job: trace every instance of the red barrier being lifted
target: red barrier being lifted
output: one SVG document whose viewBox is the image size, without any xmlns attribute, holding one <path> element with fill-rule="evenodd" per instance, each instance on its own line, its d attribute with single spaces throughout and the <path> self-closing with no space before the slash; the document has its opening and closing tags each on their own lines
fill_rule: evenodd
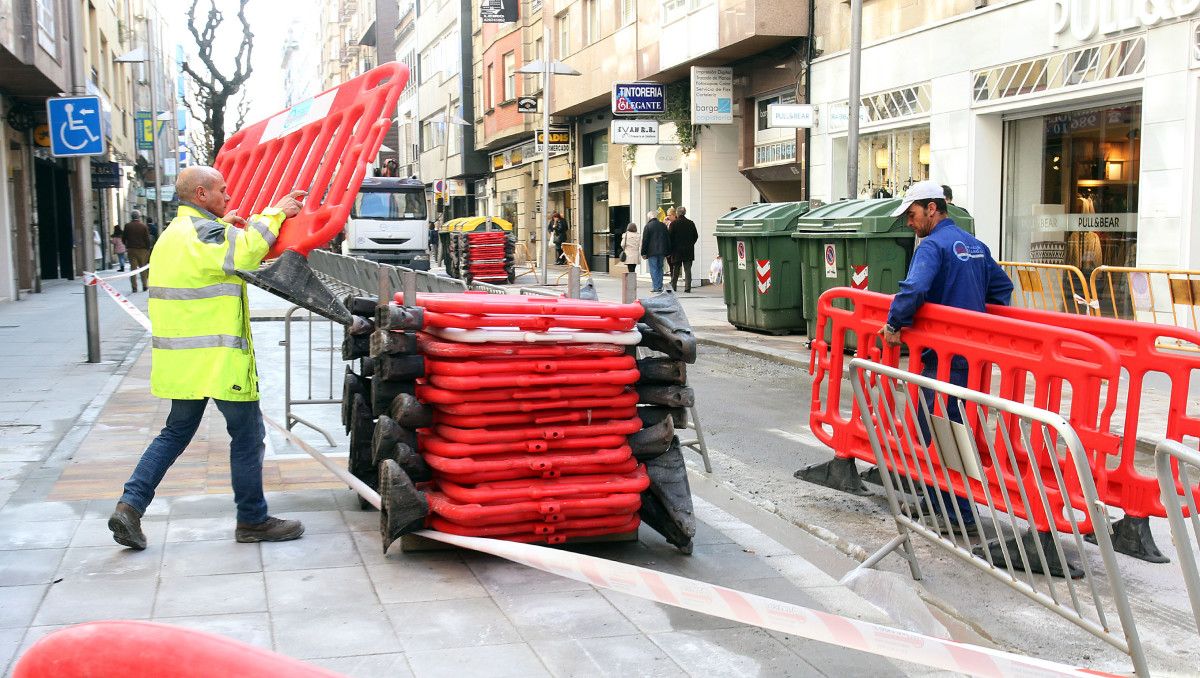
<svg viewBox="0 0 1200 678">
<path fill-rule="evenodd" d="M 544 331 L 554 328 L 606 331 L 627 331 L 634 328 L 636 321 L 630 318 L 573 316 L 555 316 L 524 314 L 492 315 L 473 315 L 442 313 L 425 310 L 424 317 L 426 327 L 474 329 L 491 327 L 504 328 L 515 328 L 531 331 Z"/>
<path fill-rule="evenodd" d="M 1070 391 L 1070 420 L 1087 448 L 1102 449 L 1114 440 L 1108 426 L 1115 406 L 1119 358 L 1109 345 L 1084 333 L 1062 327 L 1035 325 L 1008 317 L 989 316 L 950 307 L 925 304 L 901 337 L 909 351 L 907 371 L 921 373 L 921 351 L 930 349 L 938 356 L 938 380 L 948 381 L 952 356 L 961 356 L 969 364 L 966 387 L 1056 412 L 1062 409 L 1064 387 Z M 848 419 L 841 413 L 842 377 L 848 359 L 844 352 L 849 339 L 866 358 L 888 365 L 900 365 L 900 347 L 881 349 L 876 333 L 885 324 L 891 296 L 843 287 L 823 293 L 818 303 L 817 338 L 813 341 L 810 368 L 814 378 L 810 425 L 813 433 L 843 460 L 857 459 L 876 463 L 855 403 Z M 969 478 L 974 496 L 979 497 L 990 491 L 998 505 L 1004 505 L 1001 489 L 1036 493 L 1035 481 L 1028 473 L 1053 473 L 1046 455 L 1059 452 L 1043 449 L 1037 436 L 1032 451 L 1016 440 L 998 441 L 994 444 L 1015 446 L 1016 467 L 1006 460 L 1003 468 L 987 467 L 988 486 Z M 831 463 L 799 472 L 798 477 L 850 491 L 865 492 L 851 463 Z M 1035 515 L 1019 517 L 1030 520 L 1039 531 L 1071 530 L 1063 512 L 1066 505 L 1079 507 L 1084 499 L 1080 490 L 1069 497 L 1051 496 L 1049 512 L 1035 504 Z M 930 475 L 922 469 L 917 480 L 968 496 L 963 486 L 965 476 L 950 470 L 952 487 L 947 487 L 940 472 Z M 1059 466 L 1070 469 L 1070 461 L 1059 455 Z M 999 384 L 992 384 L 993 368 L 999 375 Z M 1035 389 L 1031 397 L 1026 396 L 1031 380 Z M 1067 485 L 1078 487 L 1070 477 Z"/>
<path fill-rule="evenodd" d="M 394 114 L 396 103 L 409 78 L 408 66 L 393 62 L 382 65 L 261 122 L 233 133 L 225 142 L 214 164 L 224 177 L 232 199 L 227 207 L 243 216 L 258 213 L 295 188 L 309 190 L 299 215 L 290 219 L 266 258 L 275 258 L 287 249 L 303 254 L 332 240 L 343 228 L 370 161 L 375 158 Z"/>
</svg>

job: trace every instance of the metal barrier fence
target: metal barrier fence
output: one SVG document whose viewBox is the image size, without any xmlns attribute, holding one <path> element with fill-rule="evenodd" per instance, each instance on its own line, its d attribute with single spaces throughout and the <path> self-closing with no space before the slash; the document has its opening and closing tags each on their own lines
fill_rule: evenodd
<svg viewBox="0 0 1200 678">
<path fill-rule="evenodd" d="M 1200 513 L 1197 498 L 1193 492 L 1188 492 L 1183 489 L 1192 486 L 1191 478 L 1200 478 L 1200 452 L 1176 441 L 1162 440 L 1155 445 L 1155 463 L 1163 503 L 1166 508 L 1172 539 L 1175 546 L 1197 629 L 1200 635 L 1200 571 L 1197 567 L 1197 555 L 1200 551 Z M 1177 466 L 1177 474 L 1180 484 L 1176 484 L 1172 465 Z"/>
<path fill-rule="evenodd" d="M 1074 266 L 1021 262 L 1001 261 L 1000 264 L 1014 284 L 1013 305 L 1044 310 L 1089 314 L 1091 307 L 1089 303 L 1092 298 L 1088 282 L 1081 271 Z"/>
<path fill-rule="evenodd" d="M 861 359 L 850 361 L 851 381 L 899 535 L 860 565 L 869 568 L 900 547 L 915 580 L 922 577 L 911 539 L 913 533 L 1003 583 L 1128 655 L 1138 676 L 1150 675 L 1108 530 L 1101 528 L 1094 531 L 1102 562 L 1101 577 L 1085 557 L 1074 566 L 1054 532 L 1030 532 L 1031 526 L 1013 514 L 1033 515 L 1050 512 L 1049 493 L 1082 493 L 1084 509 L 1063 511 L 1071 529 L 1063 534 L 1078 554 L 1084 553 L 1083 514 L 1096 526 L 1108 525 L 1081 440 L 1060 415 Z M 955 480 L 965 488 L 966 502 L 938 488 L 952 488 Z M 971 549 L 971 535 L 976 532 L 996 539 Z M 920 499 L 901 508 L 901 494 Z M 1115 630 L 1108 607 L 1113 607 L 1121 629 Z M 1018 463 L 1018 459 L 1038 459 L 1038 464 Z M 1076 577 L 1086 577 L 1086 587 L 1076 585 Z"/>
<path fill-rule="evenodd" d="M 296 424 L 301 424 L 322 434 L 331 447 L 336 444 L 330 432 L 295 412 L 296 406 L 337 404 L 342 402 L 342 383 L 334 377 L 340 373 L 342 364 L 340 352 L 342 325 L 293 305 L 285 314 L 284 326 L 285 368 L 284 372 L 285 390 L 285 425 L 290 432 Z M 298 393 L 294 388 L 293 354 L 299 350 L 304 353 L 304 390 Z M 293 333 L 293 325 L 297 322 L 303 323 L 307 330 L 303 341 Z M 322 352 L 328 353 L 328 360 L 320 360 L 317 355 Z M 305 315 L 297 319 L 297 311 L 303 311 Z"/>
<path fill-rule="evenodd" d="M 1136 267 L 1101 266 L 1092 271 L 1090 282 L 1092 302 L 1096 315 L 1200 330 L 1200 271 Z M 1200 346 L 1164 340 L 1159 345 L 1189 351 L 1200 351 Z"/>
</svg>

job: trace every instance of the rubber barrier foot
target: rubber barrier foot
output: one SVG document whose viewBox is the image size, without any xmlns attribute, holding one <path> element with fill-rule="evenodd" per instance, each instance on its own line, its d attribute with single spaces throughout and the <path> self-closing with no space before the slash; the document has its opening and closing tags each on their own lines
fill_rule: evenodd
<svg viewBox="0 0 1200 678">
<path fill-rule="evenodd" d="M 658 405 L 675 408 L 685 408 L 694 406 L 694 392 L 692 388 L 685 386 L 666 386 L 638 385 L 636 390 L 639 396 L 639 403 Z"/>
<path fill-rule="evenodd" d="M 376 357 L 377 369 L 377 376 L 380 380 L 396 382 L 401 381 L 408 381 L 426 376 L 425 357 L 418 355 L 383 354 Z"/>
<path fill-rule="evenodd" d="M 690 324 L 683 309 L 674 293 L 669 292 L 638 300 L 646 311 L 639 326 L 648 328 L 650 332 L 643 332 L 642 345 L 689 364 L 695 363 L 697 358 L 697 343 Z"/>
<path fill-rule="evenodd" d="M 878 466 L 873 466 L 859 475 L 863 483 L 869 483 L 875 485 L 882 486 L 883 483 L 880 471 Z"/>
<path fill-rule="evenodd" d="M 293 250 L 285 250 L 274 262 L 255 271 L 237 271 L 238 275 L 248 282 L 275 295 L 340 324 L 350 326 L 354 318 L 346 307 L 315 274 L 304 256 Z"/>
<path fill-rule="evenodd" d="M 853 458 L 845 458 L 835 457 L 830 461 L 806 467 L 795 472 L 795 478 L 837 490 L 860 496 L 871 496 L 873 493 L 863 485 Z"/>
<path fill-rule="evenodd" d="M 383 459 L 391 458 L 396 444 L 403 444 L 411 448 L 416 446 L 416 433 L 401 426 L 393 419 L 386 415 L 381 415 L 375 425 L 372 440 L 372 453 L 373 465 L 378 465 Z"/>
<path fill-rule="evenodd" d="M 389 409 L 389 416 L 402 426 L 413 430 L 432 426 L 434 409 L 422 403 L 413 394 L 401 393 L 394 398 Z"/>
<path fill-rule="evenodd" d="M 422 529 L 429 512 L 429 505 L 424 493 L 420 492 L 395 460 L 387 459 L 378 466 L 378 474 L 380 478 L 380 527 L 383 550 L 385 554 L 393 542 L 406 534 Z"/>
<path fill-rule="evenodd" d="M 390 302 L 386 307 L 381 306 L 376 308 L 375 323 L 380 330 L 419 330 L 424 328 L 424 308 L 417 306 L 405 306 Z"/>
<path fill-rule="evenodd" d="M 1150 563 L 1167 563 L 1171 560 L 1162 554 L 1157 546 L 1150 528 L 1149 518 L 1126 516 L 1112 524 L 1112 543 L 1115 551 Z M 1085 539 L 1089 542 L 1095 544 L 1096 540 L 1094 534 L 1086 534 Z"/>
<path fill-rule="evenodd" d="M 352 407 L 356 395 L 366 398 L 369 394 L 369 381 L 356 374 L 347 366 L 345 370 L 341 408 L 341 419 L 347 434 L 351 432 L 352 420 Z"/>
<path fill-rule="evenodd" d="M 415 334 L 402 333 L 383 330 L 377 330 L 370 336 L 370 356 L 375 357 L 392 354 L 412 355 L 418 352 Z"/>
<path fill-rule="evenodd" d="M 645 523 L 664 537 L 667 541 L 689 555 L 692 551 L 692 541 L 696 532 L 696 524 L 685 462 L 676 438 L 667 452 L 646 463 L 651 486 L 641 494 L 642 504 L 639 514 Z"/>
<path fill-rule="evenodd" d="M 644 426 L 651 426 L 667 418 L 671 418 L 676 429 L 686 428 L 687 424 L 687 412 L 686 408 L 675 408 L 660 406 L 649 405 L 637 407 L 637 414 L 642 420 Z"/>
<path fill-rule="evenodd" d="M 370 335 L 359 334 L 357 335 L 347 332 L 344 337 L 342 344 L 342 359 L 347 361 L 370 356 Z"/>
<path fill-rule="evenodd" d="M 360 375 L 365 379 L 374 376 L 376 369 L 377 362 L 376 359 L 369 357 L 362 357 L 360 360 Z"/>
<path fill-rule="evenodd" d="M 662 418 L 658 423 L 646 427 L 628 437 L 628 444 L 633 451 L 633 455 L 638 461 L 648 462 L 662 455 L 670 449 L 674 436 L 674 428 L 671 418 Z"/>
<path fill-rule="evenodd" d="M 686 363 L 680 360 L 676 360 L 669 358 L 651 357 L 638 360 L 637 365 L 640 375 L 638 384 L 646 384 L 686 385 Z"/>
<path fill-rule="evenodd" d="M 374 416 L 384 415 L 389 411 L 391 403 L 396 396 L 405 393 L 415 395 L 415 383 L 411 381 L 385 381 L 377 377 L 371 380 L 371 408 Z"/>
<path fill-rule="evenodd" d="M 399 442 L 393 449 L 393 456 L 401 468 L 414 484 L 433 480 L 432 470 L 422 456 L 417 453 L 414 448 Z"/>
<path fill-rule="evenodd" d="M 352 315 L 370 318 L 374 318 L 378 298 L 370 296 L 358 296 L 351 294 L 346 296 L 343 302 Z"/>
<path fill-rule="evenodd" d="M 1027 529 L 1019 538 L 1029 562 L 1027 568 L 1017 544 L 1018 537 L 1011 537 L 1002 541 L 1007 552 L 1013 569 L 1038 574 L 1050 574 L 1050 576 L 1062 578 L 1068 573 L 1071 579 L 1082 579 L 1085 572 L 1068 559 L 1065 572 L 1055 546 L 1056 536 L 1050 532 L 1038 532 Z M 986 545 L 992 560 L 998 567 L 1005 567 L 1005 559 L 1000 540 L 993 540 Z M 984 558 L 984 545 L 973 548 L 973 554 L 977 557 Z M 1036 546 L 1039 542 L 1046 559 L 1043 563 Z"/>
<path fill-rule="evenodd" d="M 372 443 L 374 431 L 374 422 L 370 407 L 361 395 L 355 395 L 351 412 L 351 424 L 348 460 L 348 469 L 351 474 L 373 488 L 378 486 L 377 468 L 373 463 L 373 450 Z"/>
</svg>

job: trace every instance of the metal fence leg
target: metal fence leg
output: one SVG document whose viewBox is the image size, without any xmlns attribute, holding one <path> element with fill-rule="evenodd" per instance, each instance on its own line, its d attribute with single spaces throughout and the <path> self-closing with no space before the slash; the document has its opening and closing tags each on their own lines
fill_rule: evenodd
<svg viewBox="0 0 1200 678">
<path fill-rule="evenodd" d="M 568 268 L 568 289 L 567 294 L 568 298 L 575 299 L 580 298 L 581 286 L 581 269 L 577 266 L 572 266 Z"/>
<path fill-rule="evenodd" d="M 705 472 L 711 474 L 712 470 L 711 464 L 703 434 L 702 428 L 697 413 L 695 406 L 688 408 L 688 414 L 689 420 L 684 428 L 696 431 L 696 436 L 694 439 L 682 440 L 679 443 L 680 447 L 686 447 L 700 454 L 705 468 Z"/>
<path fill-rule="evenodd" d="M 631 303 L 637 299 L 637 280 L 636 273 L 627 271 L 623 274 L 622 283 L 622 303 Z"/>
</svg>

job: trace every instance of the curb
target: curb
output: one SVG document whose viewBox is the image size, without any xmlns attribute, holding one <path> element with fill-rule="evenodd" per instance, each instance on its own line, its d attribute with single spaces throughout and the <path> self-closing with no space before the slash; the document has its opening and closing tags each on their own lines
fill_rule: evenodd
<svg viewBox="0 0 1200 678">
<path fill-rule="evenodd" d="M 779 364 L 808 369 L 811 363 L 805 358 L 797 357 L 791 352 L 741 344 L 722 338 L 707 337 L 697 333 L 697 342 L 701 345 L 717 347 Z"/>
</svg>

